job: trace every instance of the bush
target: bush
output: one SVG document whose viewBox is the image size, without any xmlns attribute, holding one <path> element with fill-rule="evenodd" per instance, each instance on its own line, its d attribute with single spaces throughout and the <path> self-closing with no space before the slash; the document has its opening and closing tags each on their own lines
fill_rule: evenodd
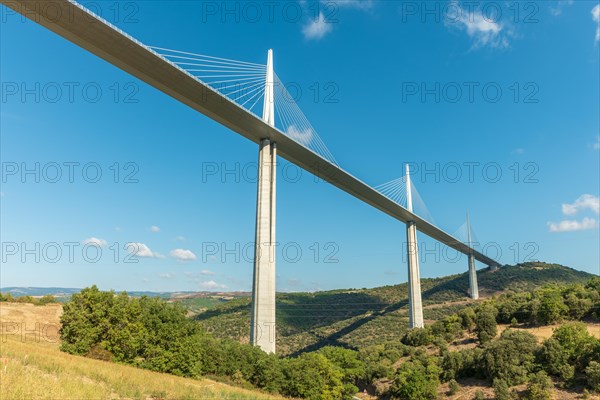
<svg viewBox="0 0 600 400">
<path fill-rule="evenodd" d="M 483 360 L 487 375 L 492 380 L 498 378 L 506 381 L 507 384 L 513 386 L 524 382 L 534 366 L 535 354 L 537 347 L 537 341 L 535 337 L 528 332 L 509 330 L 504 331 L 500 338 L 489 343 L 485 346 L 483 354 Z"/>
<path fill-rule="evenodd" d="M 544 369 L 548 373 L 559 378 L 563 382 L 569 382 L 574 377 L 575 371 L 574 366 L 569 364 L 570 358 L 568 353 L 556 338 L 552 337 L 545 341 L 539 353 L 539 363 Z"/>
<path fill-rule="evenodd" d="M 414 328 L 407 331 L 402 340 L 402 343 L 409 346 L 416 347 L 422 346 L 426 346 L 432 343 L 433 338 L 427 329 L 423 328 Z"/>
<path fill-rule="evenodd" d="M 493 380 L 493 386 L 496 400 L 511 400 L 510 388 L 509 387 L 505 380 L 497 378 Z"/>
<path fill-rule="evenodd" d="M 600 363 L 595 361 L 591 361 L 588 366 L 585 370 L 586 380 L 587 380 L 587 384 L 591 390 L 596 392 L 600 392 Z"/>
<path fill-rule="evenodd" d="M 338 347 L 333 347 L 329 346 L 321 349 L 319 353 L 323 355 L 344 373 L 343 380 L 346 385 L 353 385 L 359 382 L 368 383 L 371 383 L 366 381 L 367 372 L 365 363 L 358 358 L 358 352 L 351 350 Z M 359 390 L 354 386 L 354 394 Z"/>
<path fill-rule="evenodd" d="M 482 355 L 482 350 L 478 348 L 473 349 L 466 349 L 455 352 L 447 352 L 443 354 L 441 361 L 441 367 L 443 371 L 442 375 L 443 381 L 448 381 L 452 379 L 458 379 L 468 377 L 484 377 L 484 372 L 480 365 L 481 365 L 480 359 Z"/>
<path fill-rule="evenodd" d="M 550 341 L 551 343 L 543 348 L 549 347 L 544 353 L 546 362 L 551 361 L 558 363 L 563 368 L 570 366 L 573 368 L 575 373 L 583 373 L 589 362 L 600 357 L 600 341 L 589 334 L 587 327 L 584 323 L 578 322 L 571 322 L 563 325 L 555 330 Z M 544 364 L 550 374 L 554 374 L 554 369 L 548 365 Z"/>
<path fill-rule="evenodd" d="M 529 382 L 527 386 L 527 398 L 530 400 L 552 400 L 552 392 L 553 386 L 552 382 L 546 373 L 541 371 L 531 376 Z"/>
<path fill-rule="evenodd" d="M 452 379 L 449 383 L 449 388 L 448 395 L 455 395 L 460 390 L 460 386 L 456 380 Z"/>
<path fill-rule="evenodd" d="M 569 310 L 565 304 L 561 294 L 557 288 L 550 288 L 545 290 L 540 290 L 540 303 L 537 315 L 538 322 L 542 324 L 546 325 L 558 322 L 562 320 L 564 316 L 566 316 Z"/>
<path fill-rule="evenodd" d="M 315 353 L 306 353 L 295 359 L 289 359 L 284 361 L 283 365 L 286 384 L 282 394 L 294 397 L 299 397 L 311 400 L 332 399 L 340 399 L 347 397 L 346 388 L 342 381 L 343 375 L 342 371 L 321 354 Z"/>
<path fill-rule="evenodd" d="M 403 363 L 396 372 L 396 375 L 390 391 L 392 395 L 401 399 L 412 400 L 424 400 L 437 398 L 437 389 L 439 385 L 439 376 L 441 371 L 432 359 L 427 359 L 423 362 L 422 360 L 415 360 Z"/>
<path fill-rule="evenodd" d="M 476 314 L 472 307 L 467 307 L 459 312 L 459 316 L 461 320 L 461 321 L 462 328 L 472 332 L 476 325 Z"/>
<path fill-rule="evenodd" d="M 476 315 L 476 324 L 475 331 L 477 335 L 479 341 L 482 345 L 489 342 L 491 340 L 497 335 L 497 328 L 496 317 L 497 311 L 492 305 L 486 305 L 479 309 Z"/>
</svg>

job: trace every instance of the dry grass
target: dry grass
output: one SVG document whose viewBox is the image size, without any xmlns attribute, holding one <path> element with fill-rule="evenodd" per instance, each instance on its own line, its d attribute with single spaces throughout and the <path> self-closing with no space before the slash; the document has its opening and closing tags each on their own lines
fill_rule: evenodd
<svg viewBox="0 0 600 400">
<path fill-rule="evenodd" d="M 555 329 L 561 326 L 561 324 L 552 325 L 536 327 L 520 326 L 514 327 L 511 329 L 520 330 L 524 330 L 534 335 L 541 342 L 551 337 Z M 600 323 L 591 323 L 586 323 L 589 333 L 596 338 L 600 339 Z M 512 327 L 509 325 L 498 325 L 498 334 L 500 334 L 505 330 Z"/>
<path fill-rule="evenodd" d="M 195 380 L 157 373 L 127 366 L 79 357 L 60 352 L 57 340 L 47 340 L 43 333 L 43 326 L 57 325 L 61 310 L 59 305 L 40 306 L 36 307 L 25 304 L 14 304 L 0 303 L 0 319 L 3 329 L 3 336 L 0 345 L 0 396 L 2 400 L 58 399 L 62 400 L 73 399 L 138 399 L 142 400 L 177 399 L 199 399 L 272 400 L 281 398 L 230 386 L 209 380 Z M 28 330 L 36 330 L 36 322 L 41 330 L 41 334 L 22 336 L 13 330 L 16 323 L 25 325 Z"/>
</svg>

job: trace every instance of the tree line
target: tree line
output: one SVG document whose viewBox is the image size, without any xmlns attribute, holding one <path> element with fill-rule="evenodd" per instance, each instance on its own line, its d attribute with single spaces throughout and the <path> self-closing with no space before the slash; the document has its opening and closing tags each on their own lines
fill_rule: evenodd
<svg viewBox="0 0 600 400">
<path fill-rule="evenodd" d="M 408 330 L 401 341 L 350 349 L 327 347 L 292 358 L 266 354 L 257 348 L 231 340 L 215 338 L 196 322 L 186 317 L 186 309 L 179 304 L 149 297 L 131 298 L 126 293 L 102 292 L 95 285 L 74 295 L 65 305 L 61 321 L 61 349 L 66 352 L 192 378 L 211 376 L 242 386 L 298 398 L 334 400 L 351 398 L 359 389 L 374 387 L 378 395 L 401 399 L 436 399 L 441 382 L 449 382 L 450 392 L 459 390 L 459 381 L 466 377 L 480 377 L 493 385 L 498 400 L 516 398 L 514 386 L 527 383 L 527 392 L 523 395 L 536 400 L 549 398 L 552 388 L 585 385 L 589 391 L 600 391 L 600 341 L 590 335 L 585 324 L 576 321 L 582 319 L 598 320 L 600 305 L 600 278 L 594 278 L 585 285 L 552 285 L 531 292 L 507 294 L 482 302 L 439 320 L 423 329 Z M 507 323 L 515 326 L 556 323 L 563 322 L 550 338 L 539 344 L 536 338 L 525 330 L 508 328 L 498 336 L 498 323 Z M 476 346 L 456 351 L 449 350 L 449 344 L 458 338 L 476 336 Z"/>
</svg>

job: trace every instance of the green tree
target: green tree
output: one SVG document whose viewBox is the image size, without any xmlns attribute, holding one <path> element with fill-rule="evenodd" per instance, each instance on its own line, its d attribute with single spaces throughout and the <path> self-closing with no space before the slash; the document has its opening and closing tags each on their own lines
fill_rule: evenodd
<svg viewBox="0 0 600 400">
<path fill-rule="evenodd" d="M 510 388 L 509 387 L 505 380 L 497 378 L 493 380 L 493 386 L 496 400 L 511 400 Z"/>
<path fill-rule="evenodd" d="M 479 348 L 475 348 L 471 349 L 465 349 L 454 352 L 445 352 L 442 356 L 441 363 L 443 381 L 448 381 L 452 379 L 458 379 L 466 377 L 482 377 L 485 375 L 480 365 L 481 364 L 480 359 L 482 355 L 482 350 Z"/>
<path fill-rule="evenodd" d="M 61 317 L 61 349 L 71 354 L 84 355 L 88 353 L 94 345 L 102 345 L 107 339 L 107 333 L 109 329 L 109 311 L 112 306 L 114 292 L 101 292 L 95 285 L 91 287 L 84 289 L 79 293 L 73 295 L 70 301 L 65 304 L 63 308 L 63 313 Z"/>
<path fill-rule="evenodd" d="M 552 400 L 552 391 L 554 387 L 552 381 L 544 371 L 540 371 L 530 377 L 527 387 L 527 399 L 532 400 Z"/>
<path fill-rule="evenodd" d="M 467 307 L 459 312 L 459 316 L 461 320 L 462 327 L 467 330 L 472 332 L 475 327 L 476 323 L 476 314 L 473 308 L 471 307 Z"/>
<path fill-rule="evenodd" d="M 460 386 L 456 380 L 452 379 L 449 383 L 449 389 L 448 393 L 449 395 L 453 395 L 457 394 L 460 389 Z"/>
<path fill-rule="evenodd" d="M 562 320 L 569 310 L 564 301 L 558 288 L 550 288 L 548 289 L 540 290 L 540 306 L 537 314 L 538 322 L 546 325 L 558 322 Z"/>
<path fill-rule="evenodd" d="M 318 351 L 323 355 L 343 372 L 344 376 L 343 380 L 346 385 L 356 385 L 361 382 L 366 383 L 367 374 L 365 363 L 359 359 L 359 355 L 356 351 L 339 347 L 328 346 L 321 349 Z M 354 387 L 354 393 L 358 392 L 358 388 Z"/>
<path fill-rule="evenodd" d="M 575 372 L 583 372 L 585 368 L 592 359 L 600 356 L 600 341 L 591 336 L 587 329 L 586 323 L 578 322 L 571 322 L 562 325 L 553 332 L 552 338 L 558 342 L 562 348 L 563 353 L 560 357 L 568 359 L 567 363 L 575 368 Z"/>
<path fill-rule="evenodd" d="M 519 384 L 525 381 L 527 376 L 534 366 L 535 354 L 537 350 L 537 341 L 535 337 L 527 332 L 508 329 L 498 339 L 491 342 L 486 345 L 482 356 L 487 375 L 492 380 L 496 378 L 505 380 L 511 386 Z"/>
<path fill-rule="evenodd" d="M 585 370 L 585 372 L 587 383 L 590 389 L 596 392 L 600 392 L 600 363 L 596 361 L 591 361 Z"/>
<path fill-rule="evenodd" d="M 574 366 L 570 364 L 570 356 L 566 350 L 556 338 L 551 337 L 544 342 L 539 353 L 539 363 L 547 373 L 560 378 L 564 382 L 568 382 L 573 378 L 575 371 Z"/>
<path fill-rule="evenodd" d="M 479 342 L 483 345 L 491 340 L 496 336 L 497 332 L 497 326 L 496 317 L 497 311 L 493 306 L 489 305 L 485 305 L 478 310 L 476 316 L 476 324 L 475 331 L 478 337 Z"/>
<path fill-rule="evenodd" d="M 342 371 L 338 368 L 323 355 L 316 353 L 306 353 L 295 359 L 288 359 L 283 362 L 283 366 L 286 383 L 282 391 L 285 395 L 312 400 L 334 400 L 347 398 L 345 391 L 345 386 L 342 381 L 343 375 Z"/>
<path fill-rule="evenodd" d="M 285 385 L 285 379 L 280 359 L 275 354 L 270 354 L 259 358 L 255 366 L 254 374 L 250 380 L 251 383 L 257 387 L 262 389 L 270 393 L 279 393 Z"/>
<path fill-rule="evenodd" d="M 396 372 L 396 375 L 390 391 L 392 395 L 400 399 L 407 400 L 424 400 L 437 398 L 437 389 L 439 385 L 439 381 L 440 369 L 433 360 L 429 359 L 424 363 L 420 360 L 416 360 L 403 363 Z"/>
<path fill-rule="evenodd" d="M 422 328 L 414 328 L 407 331 L 402 340 L 403 344 L 414 347 L 424 346 L 428 345 L 432 343 L 433 338 L 428 329 Z"/>
</svg>

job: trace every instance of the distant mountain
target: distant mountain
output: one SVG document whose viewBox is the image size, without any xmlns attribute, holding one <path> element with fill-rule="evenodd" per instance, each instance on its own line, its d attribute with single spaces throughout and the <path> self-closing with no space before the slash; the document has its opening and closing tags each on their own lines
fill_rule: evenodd
<svg viewBox="0 0 600 400">
<path fill-rule="evenodd" d="M 14 297 L 29 296 L 38 297 L 36 296 L 52 295 L 58 297 L 64 297 L 69 296 L 75 293 L 78 293 L 82 289 L 70 288 L 62 288 L 52 287 L 48 288 L 30 287 L 4 287 L 0 288 L 0 292 L 5 293 L 11 293 Z"/>
<path fill-rule="evenodd" d="M 392 341 L 399 341 L 408 326 L 407 304 L 408 286 L 404 284 L 368 289 L 353 289 L 311 293 L 277 293 L 277 314 L 278 354 L 292 354 L 302 351 L 313 350 L 326 345 L 334 345 L 353 348 Z M 558 265 L 537 262 L 502 267 L 494 271 L 488 268 L 478 271 L 480 296 L 487 297 L 503 292 L 513 291 L 517 292 L 528 291 L 552 283 L 562 284 L 585 283 L 595 275 Z M 425 318 L 430 321 L 442 318 L 474 303 L 468 297 L 469 280 L 467 273 L 444 277 L 421 280 Z M 195 318 L 215 335 L 245 342 L 249 340 L 250 298 L 240 298 L 216 305 L 198 314 Z"/>
<path fill-rule="evenodd" d="M 9 293 L 16 297 L 27 296 L 38 297 L 46 295 L 51 295 L 59 298 L 68 297 L 82 290 L 78 288 L 67 288 L 51 287 L 47 288 L 33 287 L 4 287 L 0 289 L 0 293 Z M 135 297 L 147 296 L 152 297 L 159 297 L 168 299 L 175 295 L 188 295 L 195 294 L 192 292 L 187 293 L 181 292 L 176 293 L 168 292 L 133 291 L 128 293 L 129 295 Z"/>
</svg>

